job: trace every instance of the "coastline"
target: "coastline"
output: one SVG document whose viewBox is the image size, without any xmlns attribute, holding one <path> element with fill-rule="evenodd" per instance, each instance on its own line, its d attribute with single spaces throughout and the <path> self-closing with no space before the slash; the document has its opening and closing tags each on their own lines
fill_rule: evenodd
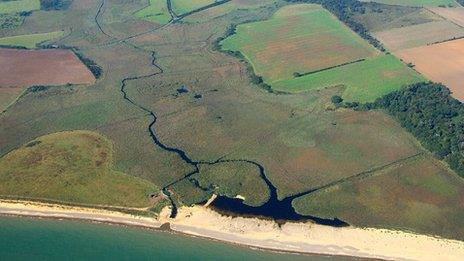
<svg viewBox="0 0 464 261">
<path fill-rule="evenodd" d="M 309 222 L 303 223 L 289 222 L 279 227 L 275 222 L 256 218 L 232 217 L 223 216 L 207 208 L 200 206 L 179 208 L 178 216 L 174 219 L 169 219 L 169 209 L 165 208 L 158 218 L 144 217 L 121 213 L 113 211 L 26 201 L 10 200 L 0 200 L 0 214 L 14 216 L 24 216 L 44 218 L 73 219 L 140 227 L 152 229 L 164 229 L 163 224 L 169 223 L 172 232 L 205 238 L 248 247 L 279 252 L 344 256 L 392 260 L 460 260 L 464 255 L 464 241 L 451 240 L 393 230 L 367 228 L 345 227 L 337 228 L 320 225 Z"/>
</svg>

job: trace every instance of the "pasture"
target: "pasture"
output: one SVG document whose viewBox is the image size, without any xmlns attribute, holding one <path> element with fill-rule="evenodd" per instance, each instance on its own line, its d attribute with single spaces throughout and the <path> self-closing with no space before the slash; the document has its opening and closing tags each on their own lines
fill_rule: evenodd
<svg viewBox="0 0 464 261">
<path fill-rule="evenodd" d="M 343 91 L 342 98 L 348 101 L 371 102 L 380 97 L 409 84 L 424 81 L 425 79 L 392 55 L 381 55 L 358 62 L 327 70 L 287 80 L 275 82 L 273 88 L 280 91 L 289 92 L 299 92 L 337 86 L 345 86 L 345 90 Z"/>
<path fill-rule="evenodd" d="M 55 32 L 41 33 L 13 36 L 0 38 L 0 46 L 23 47 L 31 49 L 36 48 L 39 44 L 44 42 L 62 37 L 66 33 L 63 31 L 57 31 Z"/>
<path fill-rule="evenodd" d="M 173 12 L 174 11 L 177 15 L 181 15 L 192 11 L 215 2 L 215 0 L 171 0 Z"/>
<path fill-rule="evenodd" d="M 392 5 L 408 6 L 425 7 L 439 7 L 437 6 L 454 7 L 458 6 L 460 5 L 453 0 L 362 0 L 360 1 L 367 2 L 374 2 Z"/>
<path fill-rule="evenodd" d="M 56 200 L 71 203 L 98 205 L 106 205 L 122 207 L 150 207 L 149 194 L 159 192 L 152 183 L 113 170 L 113 154 L 111 142 L 98 133 L 87 131 L 72 131 L 56 133 L 40 137 L 7 154 L 0 159 L 0 196 L 21 197 L 40 200 Z"/>
<path fill-rule="evenodd" d="M 206 165 L 200 167 L 200 173 L 195 176 L 202 188 L 212 188 L 216 194 L 223 195 L 233 198 L 239 196 L 243 197 L 245 204 L 253 206 L 259 206 L 265 203 L 269 199 L 270 195 L 266 184 L 262 178 L 260 177 L 259 170 L 256 166 L 241 162 L 228 162 L 210 166 Z"/>
<path fill-rule="evenodd" d="M 157 0 L 149 0 L 149 2 L 148 6 L 136 12 L 135 15 L 137 17 L 151 22 L 160 24 L 164 24 L 168 23 L 171 19 L 166 2 L 167 1 Z"/>
<path fill-rule="evenodd" d="M 459 239 L 464 238 L 464 181 L 442 163 L 436 160 L 432 156 L 427 154 L 394 165 L 362 177 L 335 185 L 294 200 L 293 205 L 298 212 L 306 214 L 313 214 L 321 217 L 330 218 L 337 217 L 353 225 L 365 227 L 379 227 L 413 231 L 419 233 L 438 235 L 448 238 Z"/>
<path fill-rule="evenodd" d="M 273 3 L 277 4 L 280 2 L 277 0 L 258 0 L 252 1 L 236 0 L 232 0 L 225 3 L 203 11 L 201 12 L 192 14 L 184 18 L 183 21 L 194 23 L 195 22 L 205 22 L 209 20 L 214 19 L 232 12 L 239 10 L 248 10 L 260 8 L 264 8 L 268 5 Z"/>
<path fill-rule="evenodd" d="M 385 31 L 375 32 L 373 35 L 385 45 L 387 49 L 393 52 L 406 49 L 431 44 L 457 38 L 464 37 L 464 28 L 457 25 L 449 21 L 444 20 L 442 21 L 438 21 L 409 26 L 401 28 L 397 28 Z"/>
<path fill-rule="evenodd" d="M 406 62 L 414 64 L 416 70 L 432 81 L 443 83 L 445 85 L 452 91 L 452 95 L 457 99 L 464 101 L 464 39 L 456 40 L 429 46 L 423 46 L 399 51 L 395 54 Z"/>
<path fill-rule="evenodd" d="M 263 77 L 265 82 L 271 85 L 275 82 L 292 78 L 295 72 L 305 73 L 372 56 L 378 54 L 375 49 L 339 21 L 329 12 L 317 5 L 302 4 L 288 6 L 281 8 L 268 20 L 240 25 L 236 27 L 236 32 L 221 42 L 222 50 L 240 51 L 252 65 L 256 74 Z"/>
<path fill-rule="evenodd" d="M 16 0 L 14 1 L 0 1 L 0 14 L 7 14 L 12 13 L 27 12 L 37 10 L 41 9 L 40 8 L 40 1 L 38 0 Z"/>
</svg>

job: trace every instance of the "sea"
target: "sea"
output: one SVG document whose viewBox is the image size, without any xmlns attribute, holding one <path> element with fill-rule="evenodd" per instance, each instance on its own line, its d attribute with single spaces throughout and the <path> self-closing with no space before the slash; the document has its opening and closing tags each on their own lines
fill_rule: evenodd
<svg viewBox="0 0 464 261">
<path fill-rule="evenodd" d="M 72 220 L 41 219 L 25 217 L 14 217 L 0 216 L 0 260 L 192 260 L 196 261 L 213 260 L 263 260 L 267 261 L 282 260 L 300 261 L 298 260 L 325 261 L 360 260 L 355 258 L 326 256 L 288 254 L 260 250 L 194 237 L 155 230 L 140 228 Z"/>
</svg>

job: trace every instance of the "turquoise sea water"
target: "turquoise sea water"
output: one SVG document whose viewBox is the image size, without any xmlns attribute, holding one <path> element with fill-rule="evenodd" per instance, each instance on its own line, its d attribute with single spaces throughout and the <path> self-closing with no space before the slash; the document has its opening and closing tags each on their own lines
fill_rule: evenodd
<svg viewBox="0 0 464 261">
<path fill-rule="evenodd" d="M 102 224 L 95 224 L 77 221 L 68 221 L 10 217 L 0 217 L 0 260 L 203 260 L 264 260 L 268 261 L 279 260 L 301 260 L 322 261 L 331 260 L 338 261 L 351 259 L 340 257 L 308 256 L 288 254 L 280 254 L 250 249 L 229 244 L 221 243 L 203 239 L 150 230 Z"/>
</svg>

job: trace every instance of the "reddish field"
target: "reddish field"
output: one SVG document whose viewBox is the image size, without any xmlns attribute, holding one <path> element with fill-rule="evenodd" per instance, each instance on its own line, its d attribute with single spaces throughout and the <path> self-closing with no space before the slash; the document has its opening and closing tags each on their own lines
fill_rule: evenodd
<svg viewBox="0 0 464 261">
<path fill-rule="evenodd" d="M 448 40 L 455 38 L 464 37 L 464 28 L 450 21 L 437 21 L 409 26 L 378 32 L 374 33 L 374 36 L 379 40 L 391 51 L 396 51 L 411 48 L 427 45 Z"/>
<path fill-rule="evenodd" d="M 429 10 L 438 15 L 461 26 L 464 26 L 464 8 L 462 7 L 458 7 L 454 8 L 430 8 Z"/>
<path fill-rule="evenodd" d="M 424 46 L 400 51 L 395 54 L 406 62 L 410 62 L 415 65 L 415 69 L 431 80 L 445 84 L 453 93 L 454 97 L 464 102 L 464 39 L 460 40 L 457 40 L 429 46 Z"/>
<path fill-rule="evenodd" d="M 61 85 L 70 83 L 73 84 L 91 84 L 95 82 L 93 75 L 81 61 L 76 57 L 72 51 L 66 50 L 29 50 L 7 49 L 0 49 L 0 87 L 23 87 L 35 85 Z"/>
</svg>

